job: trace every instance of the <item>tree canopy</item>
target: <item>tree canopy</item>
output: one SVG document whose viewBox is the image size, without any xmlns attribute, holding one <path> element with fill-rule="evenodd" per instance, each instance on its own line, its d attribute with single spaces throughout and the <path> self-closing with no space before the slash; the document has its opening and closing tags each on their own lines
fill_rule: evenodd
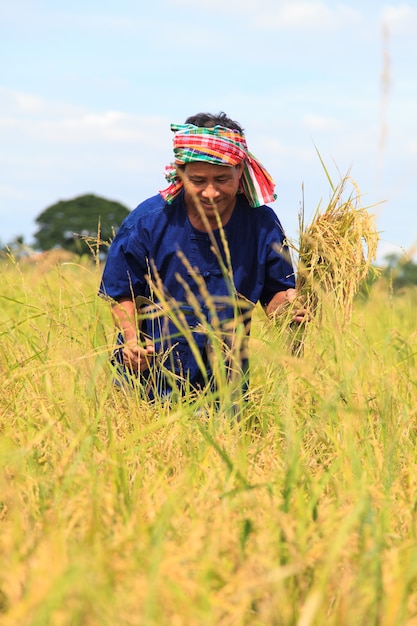
<svg viewBox="0 0 417 626">
<path fill-rule="evenodd" d="M 82 253 L 88 250 L 88 242 L 96 249 L 98 236 L 100 240 L 100 253 L 106 253 L 109 243 L 123 220 L 129 213 L 129 209 L 121 204 L 92 194 L 86 194 L 67 201 L 62 200 L 44 210 L 36 219 L 38 230 L 34 236 L 37 247 L 41 250 L 48 250 L 55 247 L 59 247 L 77 253 Z"/>
<path fill-rule="evenodd" d="M 411 285 L 417 285 L 417 264 L 413 260 L 406 255 L 401 255 L 393 253 L 386 256 L 387 265 L 384 271 L 385 276 L 390 279 L 392 285 L 395 290 Z"/>
</svg>

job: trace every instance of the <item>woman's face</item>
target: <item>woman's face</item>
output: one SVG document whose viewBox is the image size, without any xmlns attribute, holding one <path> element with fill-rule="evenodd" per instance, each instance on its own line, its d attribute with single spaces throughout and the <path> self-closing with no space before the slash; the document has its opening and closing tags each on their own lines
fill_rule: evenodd
<svg viewBox="0 0 417 626">
<path fill-rule="evenodd" d="M 202 210 L 212 228 L 218 228 L 217 214 L 220 218 L 221 222 L 224 226 L 230 218 L 234 209 L 241 176 L 243 171 L 243 163 L 233 166 L 216 165 L 208 163 L 195 161 L 187 164 L 183 167 L 184 181 L 184 196 L 187 213 L 194 226 L 194 220 L 202 225 L 204 221 L 200 214 L 200 209 Z"/>
</svg>

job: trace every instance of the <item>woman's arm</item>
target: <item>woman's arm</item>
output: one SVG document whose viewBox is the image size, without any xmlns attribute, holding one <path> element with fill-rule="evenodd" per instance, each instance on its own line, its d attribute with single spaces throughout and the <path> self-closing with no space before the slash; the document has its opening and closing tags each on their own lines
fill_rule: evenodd
<svg viewBox="0 0 417 626">
<path fill-rule="evenodd" d="M 149 368 L 149 357 L 154 354 L 154 348 L 153 344 L 149 342 L 145 347 L 140 342 L 138 325 L 136 317 L 136 307 L 133 300 L 126 298 L 118 301 L 112 308 L 112 313 L 115 324 L 120 330 L 124 339 L 124 343 L 122 350 L 124 362 L 131 370 L 141 372 Z"/>
</svg>

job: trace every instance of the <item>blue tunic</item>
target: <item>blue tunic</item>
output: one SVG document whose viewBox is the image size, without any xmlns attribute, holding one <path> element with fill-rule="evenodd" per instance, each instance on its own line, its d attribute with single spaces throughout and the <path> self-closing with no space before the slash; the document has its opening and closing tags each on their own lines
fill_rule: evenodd
<svg viewBox="0 0 417 626">
<path fill-rule="evenodd" d="M 190 341 L 179 332 L 178 326 L 169 319 L 162 322 L 160 318 L 143 321 L 141 331 L 152 338 L 157 352 L 164 352 L 170 356 L 164 360 L 164 368 L 171 371 L 180 379 L 195 388 L 203 387 L 211 375 L 210 360 L 207 355 L 207 333 L 201 332 L 201 312 L 210 323 L 210 309 L 213 313 L 213 302 L 207 303 L 207 297 L 198 282 L 203 279 L 205 287 L 215 303 L 216 315 L 222 325 L 236 316 L 236 295 L 255 305 L 258 301 L 265 307 L 275 294 L 295 285 L 294 273 L 284 242 L 285 235 L 276 214 L 268 205 L 251 209 L 244 195 L 239 194 L 233 214 L 224 228 L 229 252 L 225 251 L 220 231 L 213 231 L 222 260 L 214 252 L 209 235 L 194 228 L 188 219 L 182 192 L 170 205 L 158 194 L 140 204 L 124 221 L 111 245 L 105 266 L 100 290 L 102 294 L 114 300 L 142 296 L 156 300 L 146 276 L 159 277 L 164 289 L 164 296 L 177 303 L 197 345 L 206 371 L 202 372 L 190 346 Z M 157 385 L 159 394 L 164 393 L 175 385 L 170 379 L 159 375 Z M 224 269 L 229 253 L 234 281 L 229 279 Z M 194 311 L 187 288 L 199 303 L 199 312 Z M 247 358 L 243 355 L 242 369 L 246 370 Z M 149 379 L 150 373 L 146 372 L 144 377 Z"/>
</svg>

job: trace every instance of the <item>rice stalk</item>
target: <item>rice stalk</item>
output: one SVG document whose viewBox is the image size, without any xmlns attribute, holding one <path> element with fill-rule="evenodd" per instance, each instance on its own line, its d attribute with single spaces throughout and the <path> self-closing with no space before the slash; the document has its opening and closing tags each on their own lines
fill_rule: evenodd
<svg viewBox="0 0 417 626">
<path fill-rule="evenodd" d="M 376 268 L 372 265 L 376 257 L 379 235 L 376 229 L 375 217 L 362 205 L 359 187 L 347 172 L 336 186 L 333 182 L 319 154 L 319 156 L 331 188 L 331 194 L 327 207 L 322 211 L 320 202 L 310 223 L 305 224 L 303 203 L 299 217 L 299 238 L 298 247 L 289 242 L 289 246 L 298 256 L 296 286 L 301 301 L 307 312 L 308 317 L 323 325 L 327 313 L 338 322 L 341 329 L 351 322 L 355 297 L 363 283 L 371 272 L 376 273 Z M 303 324 L 301 328 L 295 328 L 297 343 L 296 351 L 300 348 L 308 324 Z"/>
</svg>

